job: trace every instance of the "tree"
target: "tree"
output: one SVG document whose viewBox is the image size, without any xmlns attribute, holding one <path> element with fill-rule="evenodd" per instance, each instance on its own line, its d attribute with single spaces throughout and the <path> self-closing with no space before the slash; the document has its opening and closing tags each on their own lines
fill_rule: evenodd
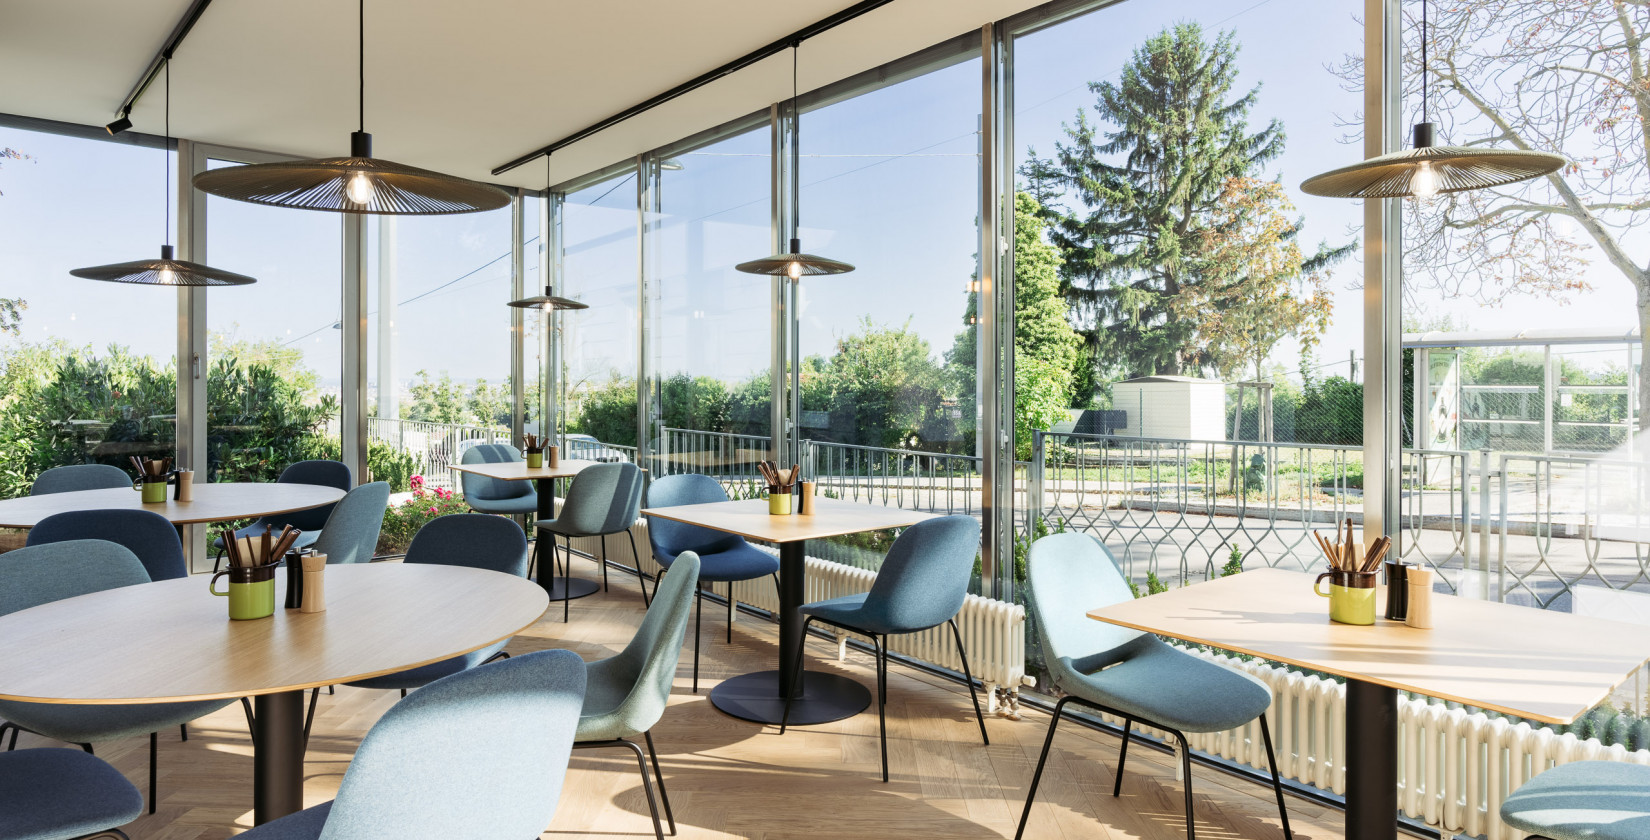
<svg viewBox="0 0 1650 840">
<path fill-rule="evenodd" d="M 1015 319 L 1015 442 L 1021 457 L 1029 457 L 1033 431 L 1047 428 L 1064 419 L 1072 401 L 1074 372 L 1081 340 L 1069 322 L 1069 307 L 1060 292 L 1059 273 L 1062 261 L 1059 251 L 1044 240 L 1045 225 L 1040 216 L 1040 207 L 1029 194 L 1021 193 L 1016 196 L 1014 269 Z"/>
<path fill-rule="evenodd" d="M 1422 78 L 1418 39 L 1404 46 L 1403 100 L 1410 111 L 1418 111 L 1423 84 L 1431 89 L 1431 114 L 1454 144 L 1548 151 L 1566 156 L 1571 165 L 1543 178 L 1493 189 L 1451 194 L 1428 202 L 1405 201 L 1404 238 L 1406 292 L 1421 284 L 1447 295 L 1492 304 L 1516 294 L 1533 294 L 1559 301 L 1588 286 L 1583 274 L 1591 248 L 1634 289 L 1640 334 L 1650 334 L 1650 259 L 1641 230 L 1650 219 L 1650 73 L 1650 5 L 1640 0 L 1462 0 L 1432 8 L 1429 72 Z M 1342 75 L 1353 88 L 1362 84 L 1362 61 L 1354 56 L 1342 64 Z M 1638 377 L 1639 404 L 1650 405 L 1650 377 Z M 1650 412 L 1642 412 L 1639 427 L 1650 428 Z"/>
<path fill-rule="evenodd" d="M 868 317 L 861 322 L 859 331 L 838 341 L 836 352 L 823 366 L 820 376 L 830 395 L 826 405 L 832 412 L 832 433 L 846 443 L 893 448 L 943 450 L 943 445 L 955 439 L 955 426 L 949 415 L 945 374 L 932 358 L 930 345 L 904 323 L 898 327 L 877 326 Z M 804 370 L 804 401 L 811 386 Z"/>
<path fill-rule="evenodd" d="M 462 384 L 454 382 L 444 370 L 438 379 L 431 376 L 428 371 L 421 369 L 415 373 L 415 378 L 409 388 L 413 401 L 403 414 L 406 419 L 417 421 L 450 424 L 465 424 L 469 417 L 466 390 Z"/>
<path fill-rule="evenodd" d="M 20 335 L 21 312 L 27 308 L 27 302 L 19 298 L 0 298 L 0 334 Z M 9 147 L 0 147 L 0 159 L 27 160 L 29 156 Z"/>
</svg>

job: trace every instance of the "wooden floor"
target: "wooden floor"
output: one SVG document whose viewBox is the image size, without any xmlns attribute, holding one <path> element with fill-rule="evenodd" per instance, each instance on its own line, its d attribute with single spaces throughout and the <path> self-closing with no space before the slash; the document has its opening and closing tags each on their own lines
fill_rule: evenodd
<svg viewBox="0 0 1650 840">
<path fill-rule="evenodd" d="M 774 665 L 776 626 L 741 615 L 731 645 L 725 642 L 723 610 L 706 610 L 700 695 L 690 693 L 691 644 L 684 650 L 672 703 L 654 732 L 681 838 L 1012 838 L 1048 719 L 1042 712 L 1027 712 L 1021 721 L 987 717 L 991 746 L 983 746 L 963 687 L 897 666 L 890 667 L 889 719 L 891 782 L 880 783 L 876 716 L 871 711 L 835 724 L 779 732 L 720 714 L 703 696 L 718 679 Z M 1118 740 L 1071 725 L 1060 730 L 1025 837 L 1030 838 L 1184 838 L 1182 789 L 1166 755 L 1152 750 L 1132 750 L 1120 799 L 1110 797 Z M 179 840 L 226 837 L 251 826 L 251 748 L 238 703 L 191 725 L 191 740 L 181 744 L 176 731 L 161 733 L 159 810 L 126 827 L 133 840 Z M 576 752 L 548 838 L 651 837 L 651 825 L 634 760 L 616 752 Z M 591 660 L 621 650 L 643 612 L 636 583 L 614 573 L 612 591 L 573 602 L 571 624 L 560 623 L 560 608 L 510 645 L 512 652 L 564 646 Z M 306 766 L 306 805 L 332 798 L 352 752 L 368 728 L 399 698 L 396 692 L 339 687 L 336 696 L 323 695 Z M 1199 839 L 1282 838 L 1270 789 L 1199 767 L 1194 785 Z M 1343 813 L 1293 797 L 1287 799 L 1297 840 L 1339 840 Z M 147 738 L 97 744 L 97 750 L 142 789 L 146 786 Z M 869 657 L 852 653 L 846 665 L 833 661 L 834 646 L 816 639 L 809 644 L 809 667 L 837 668 L 874 687 Z M 18 747 L 49 743 L 26 735 Z"/>
</svg>

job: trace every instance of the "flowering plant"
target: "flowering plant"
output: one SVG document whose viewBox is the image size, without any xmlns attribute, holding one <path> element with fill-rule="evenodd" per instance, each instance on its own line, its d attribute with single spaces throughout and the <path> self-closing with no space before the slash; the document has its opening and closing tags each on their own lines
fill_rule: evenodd
<svg viewBox="0 0 1650 840">
<path fill-rule="evenodd" d="M 423 475 L 413 475 L 410 480 L 412 495 L 398 504 L 391 505 L 386 512 L 376 552 L 379 556 L 404 553 L 419 529 L 426 523 L 440 516 L 467 512 L 469 508 L 460 495 L 448 489 L 430 486 Z"/>
</svg>

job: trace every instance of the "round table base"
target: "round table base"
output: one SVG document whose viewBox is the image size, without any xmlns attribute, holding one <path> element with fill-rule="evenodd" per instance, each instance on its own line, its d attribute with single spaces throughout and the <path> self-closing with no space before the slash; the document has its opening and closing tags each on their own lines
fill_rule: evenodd
<svg viewBox="0 0 1650 840">
<path fill-rule="evenodd" d="M 803 695 L 792 702 L 789 725 L 807 725 L 825 723 L 851 717 L 868 708 L 871 702 L 871 691 L 853 679 L 836 674 L 805 670 Z M 783 718 L 785 702 L 779 697 L 777 669 L 746 674 L 725 680 L 711 691 L 710 700 L 721 711 L 734 717 L 760 723 L 779 724 Z"/>
<path fill-rule="evenodd" d="M 567 589 L 571 591 L 571 598 L 577 599 L 589 596 L 600 590 L 600 583 L 576 577 L 566 579 L 568 584 Z M 548 591 L 550 601 L 564 600 L 564 577 L 558 576 L 553 579 Z"/>
</svg>

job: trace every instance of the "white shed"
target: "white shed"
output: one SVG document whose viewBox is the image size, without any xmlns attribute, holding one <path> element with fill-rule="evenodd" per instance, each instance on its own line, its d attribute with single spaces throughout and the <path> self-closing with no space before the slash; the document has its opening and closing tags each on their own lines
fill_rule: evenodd
<svg viewBox="0 0 1650 840">
<path fill-rule="evenodd" d="M 1112 387 L 1112 407 L 1125 413 L 1127 422 L 1113 433 L 1123 436 L 1188 440 L 1223 440 L 1227 438 L 1225 412 L 1225 383 L 1215 380 L 1178 376 L 1146 376 L 1115 383 Z"/>
</svg>

